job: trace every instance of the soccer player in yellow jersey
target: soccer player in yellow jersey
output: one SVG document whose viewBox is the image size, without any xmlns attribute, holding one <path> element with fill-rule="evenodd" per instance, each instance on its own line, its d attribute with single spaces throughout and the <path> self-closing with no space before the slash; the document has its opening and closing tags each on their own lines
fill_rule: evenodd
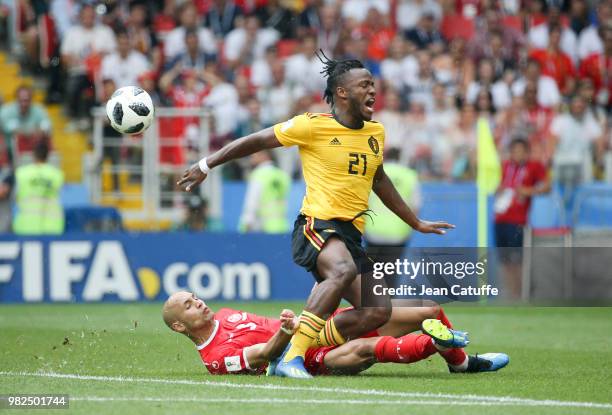
<svg viewBox="0 0 612 415">
<path fill-rule="evenodd" d="M 431 222 L 418 219 L 397 192 L 384 171 L 383 156 L 385 135 L 383 125 L 371 120 L 376 93 L 372 74 L 357 60 L 338 61 L 326 59 L 324 73 L 328 79 L 324 97 L 333 110 L 330 114 L 302 114 L 282 123 L 236 140 L 190 167 L 177 184 L 189 192 L 205 179 L 210 169 L 234 159 L 241 158 L 259 151 L 276 147 L 298 145 L 306 184 L 306 194 L 293 230 L 292 253 L 295 262 L 313 273 L 318 283 L 310 294 L 300 318 L 299 327 L 275 370 L 275 375 L 307 379 L 311 377 L 304 368 L 304 356 L 311 343 L 316 342 L 320 346 L 339 345 L 386 324 L 391 312 L 390 298 L 379 297 L 374 307 L 361 307 L 360 267 L 367 259 L 361 242 L 370 191 L 374 191 L 388 208 L 416 230 L 425 233 L 444 234 L 446 229 L 455 227 L 445 222 Z M 343 296 L 356 308 L 327 320 L 339 304 Z"/>
</svg>

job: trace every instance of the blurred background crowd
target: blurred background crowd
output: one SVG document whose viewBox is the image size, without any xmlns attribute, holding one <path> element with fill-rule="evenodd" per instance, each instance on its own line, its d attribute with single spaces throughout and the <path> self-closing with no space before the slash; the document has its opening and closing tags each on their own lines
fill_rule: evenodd
<svg viewBox="0 0 612 415">
<path fill-rule="evenodd" d="M 386 127 L 386 149 L 396 149 L 400 163 L 417 171 L 420 181 L 472 181 L 475 176 L 477 118 L 488 119 L 500 157 L 507 159 L 511 142 L 518 138 L 528 142 L 530 159 L 542 164 L 557 182 L 577 184 L 598 180 L 612 180 L 611 136 L 608 122 L 612 101 L 612 2 L 607 0 L 162 0 L 143 1 L 3 0 L 0 17 L 15 13 L 21 67 L 44 81 L 46 103 L 62 103 L 71 122 L 65 127 L 71 131 L 92 131 L 90 108 L 104 102 L 118 86 L 139 85 L 149 92 L 157 106 L 209 108 L 213 115 L 211 134 L 213 148 L 303 112 L 329 112 L 321 97 L 326 82 L 320 73 L 322 65 L 315 53 L 319 50 L 336 59 L 360 59 L 377 79 L 376 119 Z M 24 86 L 17 91 L 14 102 L 7 95 L 0 111 L 0 127 L 5 143 L 4 159 L 10 161 L 15 148 L 49 135 L 50 124 L 43 105 L 32 104 L 32 89 Z M 161 161 L 181 166 L 189 161 L 183 149 L 199 136 L 197 119 L 179 118 L 160 124 L 160 135 L 177 139 L 177 145 L 163 150 Z M 224 171 L 227 178 L 243 180 L 251 165 L 239 163 Z M 298 163 L 290 163 L 284 167 L 292 177 L 300 176 Z M 126 151 L 117 151 L 111 158 L 126 157 Z"/>
</svg>

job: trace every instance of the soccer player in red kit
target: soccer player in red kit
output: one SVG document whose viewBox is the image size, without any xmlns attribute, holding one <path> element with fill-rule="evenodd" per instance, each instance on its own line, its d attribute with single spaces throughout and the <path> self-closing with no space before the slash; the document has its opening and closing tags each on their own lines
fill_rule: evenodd
<svg viewBox="0 0 612 415">
<path fill-rule="evenodd" d="M 497 370 L 508 364 L 508 357 L 500 352 L 468 357 L 462 349 L 468 342 L 466 333 L 449 329 L 450 323 L 438 306 L 413 308 L 395 308 L 390 321 L 378 330 L 338 346 L 310 348 L 306 353 L 305 368 L 313 375 L 336 373 L 355 374 L 378 362 L 412 363 L 438 353 L 448 362 L 450 372 L 476 372 Z M 268 318 L 242 311 L 225 308 L 214 312 L 191 292 L 179 292 L 172 295 L 164 305 L 162 314 L 166 325 L 174 331 L 184 334 L 195 343 L 204 364 L 211 374 L 262 374 L 268 365 L 282 354 L 298 324 L 298 320 L 291 310 L 283 310 L 279 319 Z M 440 316 L 444 321 L 426 318 L 430 315 Z M 420 328 L 425 334 L 408 334 Z M 334 315 L 344 312 L 339 308 Z"/>
</svg>

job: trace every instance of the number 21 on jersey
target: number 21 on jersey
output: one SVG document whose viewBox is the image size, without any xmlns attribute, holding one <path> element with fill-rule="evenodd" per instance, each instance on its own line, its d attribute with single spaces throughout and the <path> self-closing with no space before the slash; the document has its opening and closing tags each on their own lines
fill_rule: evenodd
<svg viewBox="0 0 612 415">
<path fill-rule="evenodd" d="M 361 174 L 362 176 L 366 174 L 367 170 L 367 155 L 362 153 L 361 154 L 357 153 L 349 153 L 348 172 L 349 174 L 356 175 Z"/>
</svg>

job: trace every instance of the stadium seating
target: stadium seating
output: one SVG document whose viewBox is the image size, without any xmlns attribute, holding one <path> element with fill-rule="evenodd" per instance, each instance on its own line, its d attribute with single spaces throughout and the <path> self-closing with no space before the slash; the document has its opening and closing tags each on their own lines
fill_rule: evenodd
<svg viewBox="0 0 612 415">
<path fill-rule="evenodd" d="M 604 183 L 592 183 L 580 187 L 576 192 L 572 214 L 573 224 L 576 228 L 612 228 L 612 185 Z"/>
<path fill-rule="evenodd" d="M 68 183 L 63 186 L 60 196 L 62 204 L 65 208 L 78 207 L 83 206 L 90 205 L 91 201 L 89 189 L 83 184 L 76 184 Z"/>
<path fill-rule="evenodd" d="M 532 228 L 559 228 L 567 225 L 567 220 L 562 198 L 561 197 L 558 192 L 553 190 L 551 193 L 543 195 L 539 195 L 533 198 L 529 220 L 529 223 Z"/>
</svg>

